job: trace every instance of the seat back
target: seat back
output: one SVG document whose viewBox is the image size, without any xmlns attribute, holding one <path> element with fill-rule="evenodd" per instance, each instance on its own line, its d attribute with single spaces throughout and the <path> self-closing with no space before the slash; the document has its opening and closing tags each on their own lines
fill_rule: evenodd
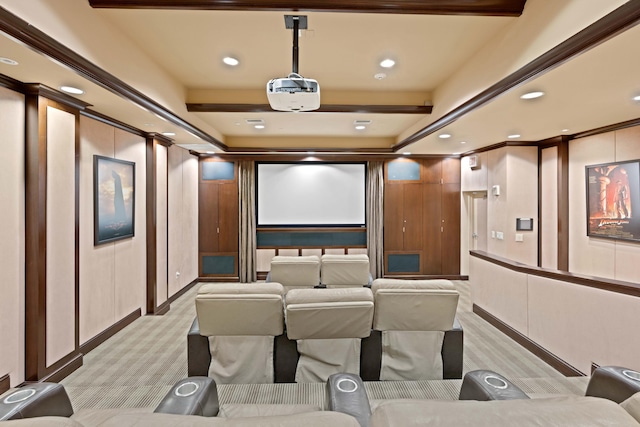
<svg viewBox="0 0 640 427">
<path fill-rule="evenodd" d="M 321 259 L 321 281 L 324 286 L 331 287 L 349 286 L 356 287 L 369 285 L 371 277 L 369 267 L 369 257 L 365 254 L 348 254 L 344 255 L 330 254 L 324 254 Z"/>
<path fill-rule="evenodd" d="M 280 283 L 254 283 L 250 284 L 232 283 L 213 283 L 204 285 L 200 288 L 196 297 L 196 311 L 200 329 L 200 334 L 209 338 L 209 346 L 212 357 L 209 374 L 218 384 L 235 383 L 264 383 L 273 382 L 273 349 L 274 337 L 284 333 L 283 299 L 284 290 Z"/>
<path fill-rule="evenodd" d="M 360 347 L 360 339 L 370 335 L 373 316 L 373 295 L 369 288 L 335 288 L 333 289 L 294 289 L 288 292 L 285 299 L 285 313 L 288 339 L 297 340 L 297 347 L 300 355 L 296 371 L 296 382 L 325 382 L 331 374 L 339 372 L 359 373 Z"/>
<path fill-rule="evenodd" d="M 275 256 L 272 258 L 269 275 L 269 281 L 280 283 L 285 287 L 285 291 L 298 288 L 311 288 L 320 284 L 320 259 L 314 255 L 309 256 Z"/>
<path fill-rule="evenodd" d="M 455 318 L 459 295 L 453 284 L 446 280 L 424 280 L 376 279 L 372 284 L 375 306 L 373 329 L 382 331 L 382 353 L 380 380 L 409 380 L 442 379 L 442 358 L 441 351 L 445 331 L 452 329 Z"/>
</svg>

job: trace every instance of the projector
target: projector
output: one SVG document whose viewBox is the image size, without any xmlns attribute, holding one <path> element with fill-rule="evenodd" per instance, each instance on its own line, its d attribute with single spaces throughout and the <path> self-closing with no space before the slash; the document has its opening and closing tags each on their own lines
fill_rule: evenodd
<svg viewBox="0 0 640 427">
<path fill-rule="evenodd" d="M 285 111 L 292 112 L 317 110 L 320 106 L 320 88 L 318 82 L 312 79 L 291 77 L 279 78 L 270 80 L 266 86 L 267 95 L 271 108 L 277 111 Z"/>
</svg>

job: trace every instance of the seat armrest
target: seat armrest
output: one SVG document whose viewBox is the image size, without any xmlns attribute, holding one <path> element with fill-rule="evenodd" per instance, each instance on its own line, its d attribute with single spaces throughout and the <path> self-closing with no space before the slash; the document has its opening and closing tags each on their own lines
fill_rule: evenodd
<svg viewBox="0 0 640 427">
<path fill-rule="evenodd" d="M 73 413 L 73 409 L 69 398 L 63 386 L 56 383 L 43 382 L 26 385 L 9 394 L 5 395 L 0 402 L 0 420 L 10 420 L 39 417 L 49 416 L 70 417 Z"/>
<path fill-rule="evenodd" d="M 461 379 L 463 371 L 463 357 L 464 335 L 463 329 L 456 316 L 452 329 L 445 332 L 441 353 L 442 354 L 443 368 L 443 379 Z"/>
<path fill-rule="evenodd" d="M 604 366 L 598 368 L 593 372 L 586 391 L 586 396 L 600 397 L 620 403 L 640 391 L 640 372 L 622 367 L 616 366 Z"/>
<path fill-rule="evenodd" d="M 338 373 L 330 376 L 326 384 L 327 395 L 327 399 L 330 411 L 341 412 L 353 416 L 357 420 L 361 427 L 367 427 L 369 423 L 369 419 L 371 415 L 371 410 L 369 402 L 362 379 L 358 375 L 347 373 Z"/>
<path fill-rule="evenodd" d="M 197 316 L 193 322 L 189 330 L 187 338 L 188 376 L 208 376 L 209 367 L 211 363 L 211 356 L 209 348 L 209 341 L 207 337 L 200 335 L 200 331 Z"/>
<path fill-rule="evenodd" d="M 482 401 L 499 400 L 530 399 L 523 391 L 501 375 L 489 370 L 476 370 L 467 373 L 463 380 L 459 397 L 459 400 L 473 400 Z"/>
<path fill-rule="evenodd" d="M 189 377 L 176 383 L 155 409 L 154 413 L 162 413 L 182 415 L 195 415 L 207 417 L 213 417 L 217 415 L 219 410 L 219 405 L 217 388 L 214 380 L 207 377 L 198 376 L 194 377 Z"/>
</svg>

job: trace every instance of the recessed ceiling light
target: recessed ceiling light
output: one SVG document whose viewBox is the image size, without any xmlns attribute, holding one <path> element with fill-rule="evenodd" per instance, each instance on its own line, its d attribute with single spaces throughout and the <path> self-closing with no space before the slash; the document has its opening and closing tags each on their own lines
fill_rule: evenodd
<svg viewBox="0 0 640 427">
<path fill-rule="evenodd" d="M 254 128 L 257 129 L 264 129 L 265 127 L 265 125 L 261 124 L 258 124 L 254 125 Z"/>
<path fill-rule="evenodd" d="M 208 151 L 205 153 L 209 154 L 213 154 L 216 152 L 212 151 Z"/>
<path fill-rule="evenodd" d="M 236 66 L 239 64 L 239 60 L 233 57 L 228 56 L 223 58 L 223 62 L 228 65 L 231 66 Z"/>
<path fill-rule="evenodd" d="M 2 63 L 8 65 L 18 65 L 18 62 L 12 59 L 4 57 L 0 57 L 0 63 Z"/>
<path fill-rule="evenodd" d="M 640 95 L 633 97 L 633 100 L 636 101 L 640 101 Z"/>
<path fill-rule="evenodd" d="M 374 75 L 374 78 L 378 80 L 381 80 L 387 77 L 388 76 L 384 73 L 378 73 Z"/>
<path fill-rule="evenodd" d="M 443 139 L 447 139 L 451 137 L 453 135 L 446 133 L 444 133 L 439 135 L 439 138 Z"/>
<path fill-rule="evenodd" d="M 357 130 L 363 130 L 367 127 L 363 125 L 356 125 L 355 128 Z"/>
<path fill-rule="evenodd" d="M 567 132 L 570 130 L 568 129 L 562 129 L 562 132 Z"/>
<path fill-rule="evenodd" d="M 78 95 L 84 94 L 84 90 L 75 87 L 69 86 L 61 86 L 60 89 L 64 92 L 71 94 Z"/>
<path fill-rule="evenodd" d="M 461 144 L 466 144 L 466 141 L 460 141 Z"/>
<path fill-rule="evenodd" d="M 174 136 L 177 135 L 173 132 L 163 132 L 162 134 L 165 136 Z"/>
<path fill-rule="evenodd" d="M 519 138 L 522 136 L 519 134 L 512 134 L 507 136 L 509 137 L 507 138 L 512 139 Z"/>
<path fill-rule="evenodd" d="M 524 94 L 520 96 L 521 99 L 525 99 L 526 100 L 538 98 L 543 96 L 544 94 L 544 92 L 540 91 L 533 91 Z"/>
<path fill-rule="evenodd" d="M 403 155 L 411 155 L 411 152 L 403 152 Z"/>
<path fill-rule="evenodd" d="M 380 62 L 380 66 L 384 68 L 390 68 L 394 66 L 395 65 L 395 61 L 393 59 L 387 58 Z"/>
</svg>

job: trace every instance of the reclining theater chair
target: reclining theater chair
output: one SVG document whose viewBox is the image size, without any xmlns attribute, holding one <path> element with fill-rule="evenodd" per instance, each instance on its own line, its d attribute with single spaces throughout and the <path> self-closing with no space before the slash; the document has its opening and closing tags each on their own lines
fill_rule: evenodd
<svg viewBox="0 0 640 427">
<path fill-rule="evenodd" d="M 289 289 L 304 288 L 312 288 L 320 285 L 320 259 L 314 255 L 308 256 L 274 256 L 271 261 L 270 268 L 267 278 L 267 282 L 275 282 L 283 285 L 286 293 Z"/>
<path fill-rule="evenodd" d="M 334 287 L 355 287 L 370 286 L 371 282 L 371 277 L 369 263 L 369 257 L 365 254 L 347 254 L 343 255 L 331 254 L 326 254 L 321 257 L 321 284 L 329 288 Z"/>
<path fill-rule="evenodd" d="M 286 329 L 289 340 L 296 340 L 299 357 L 295 375 L 295 382 L 325 382 L 331 374 L 342 372 L 358 374 L 360 367 L 360 339 L 370 335 L 373 316 L 373 297 L 370 288 L 356 288 L 314 289 L 293 289 L 286 294 L 285 304 Z"/>
<path fill-rule="evenodd" d="M 209 374 L 218 384 L 237 383 L 274 383 L 274 337 L 283 334 L 284 328 L 283 299 L 283 287 L 278 283 L 210 283 L 202 286 L 198 291 L 195 302 L 200 335 L 208 337 L 211 360 Z"/>
<path fill-rule="evenodd" d="M 441 354 L 445 331 L 451 330 L 454 324 L 459 295 L 452 283 L 447 280 L 413 280 L 375 279 L 372 286 L 375 304 L 373 329 L 382 333 L 382 350 L 380 370 L 380 380 L 410 380 L 443 379 L 443 359 Z"/>
</svg>

